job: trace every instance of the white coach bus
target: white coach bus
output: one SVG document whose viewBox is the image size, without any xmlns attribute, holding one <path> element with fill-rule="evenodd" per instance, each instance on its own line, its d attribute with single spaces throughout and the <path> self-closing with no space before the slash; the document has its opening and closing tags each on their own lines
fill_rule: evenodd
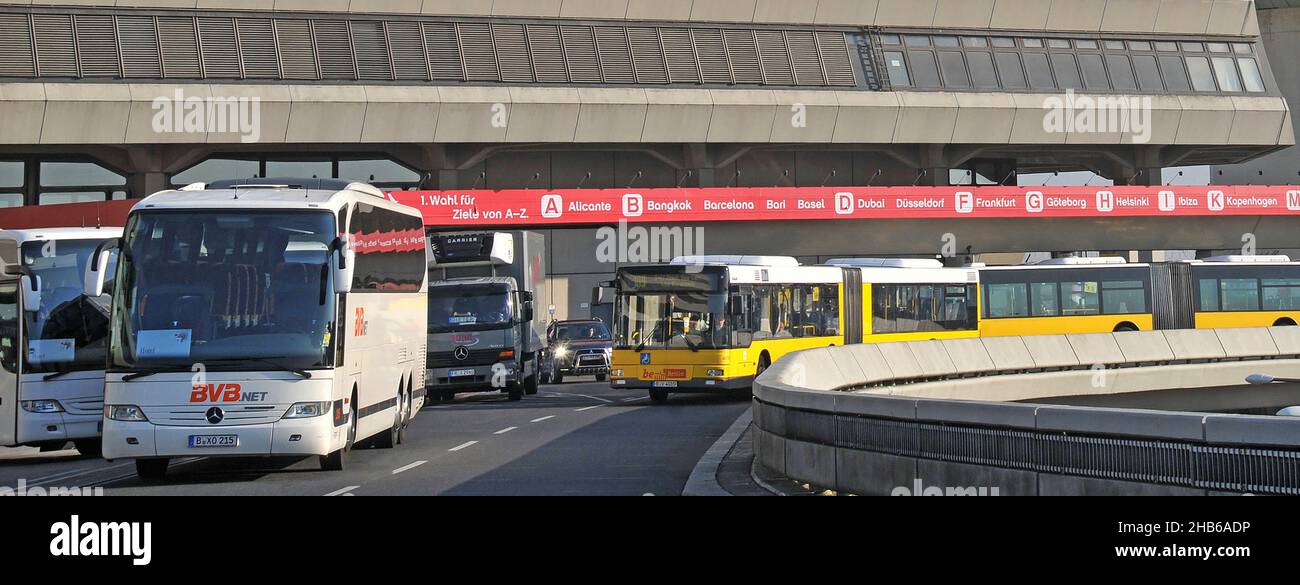
<svg viewBox="0 0 1300 585">
<path fill-rule="evenodd" d="M 406 425 L 423 402 L 427 297 L 426 250 L 422 218 L 417 210 L 392 202 L 371 185 L 325 179 L 256 179 L 198 184 L 155 194 L 134 205 L 120 240 L 104 405 L 104 458 L 133 458 L 140 477 L 164 476 L 170 458 L 189 456 L 319 456 L 323 470 L 342 470 L 346 453 L 363 440 L 388 449 L 399 443 Z M 97 254 L 84 279 L 87 294 L 99 291 L 105 280 L 107 256 Z"/>
<path fill-rule="evenodd" d="M 109 294 L 87 297 L 82 294 L 82 273 L 93 252 L 102 242 L 122 236 L 121 228 L 48 228 L 42 229 L 0 231 L 0 446 L 37 446 L 43 451 L 59 450 L 70 441 L 85 455 L 99 456 L 105 362 L 110 303 Z"/>
</svg>

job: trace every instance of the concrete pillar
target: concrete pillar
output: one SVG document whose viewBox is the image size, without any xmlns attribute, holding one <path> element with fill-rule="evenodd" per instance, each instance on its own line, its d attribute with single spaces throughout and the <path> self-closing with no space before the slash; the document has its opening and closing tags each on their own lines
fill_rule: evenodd
<svg viewBox="0 0 1300 585">
<path fill-rule="evenodd" d="M 441 190 L 451 190 L 460 188 L 458 179 L 459 173 L 454 169 L 439 169 L 436 171 L 437 179 L 437 188 Z"/>
<path fill-rule="evenodd" d="M 921 167 L 915 180 L 915 184 L 925 186 L 948 186 L 951 182 L 950 175 L 951 167 L 945 154 L 945 146 L 936 144 L 923 147 L 920 154 Z"/>
</svg>

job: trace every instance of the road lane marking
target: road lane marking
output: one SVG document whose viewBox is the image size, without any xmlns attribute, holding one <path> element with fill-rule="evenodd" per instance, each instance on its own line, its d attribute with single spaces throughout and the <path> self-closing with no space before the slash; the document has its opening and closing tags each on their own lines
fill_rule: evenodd
<svg viewBox="0 0 1300 585">
<path fill-rule="evenodd" d="M 355 486 L 350 486 L 328 493 L 323 496 L 328 497 L 346 495 L 354 495 L 347 492 L 349 492 L 360 487 L 361 486 L 353 485 Z"/>
<path fill-rule="evenodd" d="M 608 399 L 596 396 L 589 395 L 583 394 L 575 394 L 569 394 L 572 396 L 587 398 L 599 401 L 605 403 L 611 403 L 614 401 Z"/>
<path fill-rule="evenodd" d="M 545 421 L 556 417 L 553 415 L 549 415 L 547 416 L 542 417 L 529 421 L 532 423 L 536 423 Z"/>
<path fill-rule="evenodd" d="M 100 468 L 73 470 L 39 478 L 26 484 L 30 487 L 48 486 L 56 482 L 63 482 L 112 470 L 127 467 L 132 467 L 134 463 L 123 463 Z M 119 476 L 113 476 L 108 480 L 98 480 L 84 486 L 61 486 L 64 487 L 87 487 L 106 483 L 137 475 L 132 472 Z M 193 457 L 176 460 L 168 468 L 175 468 L 190 463 L 202 460 L 204 457 Z"/>
<path fill-rule="evenodd" d="M 495 435 L 501 435 L 517 429 L 518 427 L 512 426 L 500 430 L 493 433 Z"/>
<path fill-rule="evenodd" d="M 420 460 L 396 469 L 391 472 L 392 476 L 417 467 L 426 463 L 426 460 Z"/>
<path fill-rule="evenodd" d="M 469 441 L 467 442 L 452 448 L 447 451 L 451 452 L 455 452 L 469 447 L 474 445 L 478 443 L 478 441 Z"/>
<path fill-rule="evenodd" d="M 581 412 L 597 408 L 599 408 L 604 405 L 595 405 L 593 406 L 584 407 L 576 409 L 575 408 L 575 412 Z"/>
<path fill-rule="evenodd" d="M 647 397 L 634 397 L 630 398 L 627 398 L 621 399 L 621 402 L 632 402 L 642 400 L 643 400 Z"/>
<path fill-rule="evenodd" d="M 131 466 L 131 462 L 103 467 L 79 468 L 70 470 L 34 479 L 27 482 L 28 486 L 37 486 L 62 479 L 93 473 Z"/>
</svg>

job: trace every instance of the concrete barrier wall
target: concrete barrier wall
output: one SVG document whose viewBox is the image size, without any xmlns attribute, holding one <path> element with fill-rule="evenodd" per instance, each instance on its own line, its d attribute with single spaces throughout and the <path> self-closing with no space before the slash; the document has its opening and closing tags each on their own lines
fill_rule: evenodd
<svg viewBox="0 0 1300 585">
<path fill-rule="evenodd" d="M 1300 376 L 1300 328 L 1149 332 L 904 343 L 823 348 L 790 354 L 754 382 L 756 461 L 791 478 L 823 488 L 865 495 L 915 494 L 940 492 L 1057 495 L 1268 493 L 1300 495 L 1300 418 L 1014 403 L 1055 393 L 1137 392 L 1241 384 L 1250 372 Z M 1097 376 L 1113 378 L 1098 388 Z"/>
</svg>

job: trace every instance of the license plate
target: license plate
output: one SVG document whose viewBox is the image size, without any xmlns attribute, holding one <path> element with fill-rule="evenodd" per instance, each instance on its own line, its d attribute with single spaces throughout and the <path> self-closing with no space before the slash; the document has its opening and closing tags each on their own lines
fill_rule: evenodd
<svg viewBox="0 0 1300 585">
<path fill-rule="evenodd" d="M 238 447 L 238 435 L 191 435 L 189 438 L 189 447 L 194 448 L 217 447 Z"/>
<path fill-rule="evenodd" d="M 675 388 L 678 386 L 678 382 L 674 381 L 657 381 L 653 383 L 653 387 L 664 388 Z"/>
<path fill-rule="evenodd" d="M 472 376 L 476 373 L 474 369 L 453 369 L 448 372 L 448 377 L 461 377 Z"/>
</svg>

